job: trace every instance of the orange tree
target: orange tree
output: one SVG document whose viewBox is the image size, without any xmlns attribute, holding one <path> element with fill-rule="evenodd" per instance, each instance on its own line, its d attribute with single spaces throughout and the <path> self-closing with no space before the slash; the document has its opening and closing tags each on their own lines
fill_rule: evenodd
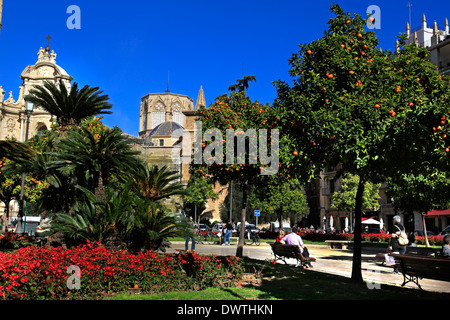
<svg viewBox="0 0 450 320">
<path fill-rule="evenodd" d="M 341 164 L 344 171 L 360 176 L 355 202 L 355 246 L 352 271 L 352 280 L 362 282 L 361 265 L 361 226 L 362 196 L 367 181 L 378 183 L 403 172 L 418 173 L 426 167 L 438 166 L 447 157 L 449 144 L 447 120 L 449 109 L 449 82 L 438 74 L 435 67 L 426 59 L 427 50 L 405 42 L 405 37 L 401 38 L 400 48 L 395 54 L 377 49 L 378 41 L 374 33 L 365 30 L 366 20 L 359 15 L 346 13 L 336 4 L 330 8 L 335 15 L 329 22 L 323 37 L 308 44 L 301 44 L 298 53 L 294 53 L 289 60 L 291 67 L 289 72 L 293 79 L 292 87 L 281 81 L 276 83 L 278 94 L 273 105 L 278 111 L 283 143 L 280 152 L 290 156 L 284 158 L 291 172 L 305 173 L 304 178 L 315 177 L 324 166 Z M 304 170 L 306 162 L 309 170 Z"/>
<path fill-rule="evenodd" d="M 222 185 L 227 185 L 231 180 L 241 184 L 243 192 L 243 203 L 241 219 L 241 230 L 245 224 L 248 190 L 255 182 L 258 175 L 266 175 L 274 173 L 278 170 L 278 159 L 274 153 L 278 142 L 276 136 L 271 137 L 271 130 L 275 122 L 274 113 L 270 107 L 251 100 L 246 94 L 245 90 L 248 86 L 248 81 L 253 81 L 255 77 L 245 77 L 235 86 L 230 86 L 230 93 L 219 96 L 208 108 L 201 108 L 198 112 L 201 122 L 201 131 L 198 127 L 194 149 L 194 161 L 191 165 L 191 171 L 194 176 L 203 177 L 210 177 L 212 183 L 218 182 Z M 244 233 L 240 232 L 236 256 L 242 256 L 244 240 Z M 268 148 L 264 149 L 265 144 Z"/>
</svg>

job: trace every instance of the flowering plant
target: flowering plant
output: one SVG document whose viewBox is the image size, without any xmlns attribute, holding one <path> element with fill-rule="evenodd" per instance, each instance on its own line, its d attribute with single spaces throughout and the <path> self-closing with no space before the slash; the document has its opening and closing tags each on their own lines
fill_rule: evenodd
<svg viewBox="0 0 450 320">
<path fill-rule="evenodd" d="M 35 238 L 26 234 L 19 234 L 11 232 L 5 232 L 4 234 L 0 234 L 0 250 L 11 249 L 16 249 L 32 245 L 36 245 Z"/>
<path fill-rule="evenodd" d="M 173 290 L 202 289 L 208 286 L 214 286 L 240 277 L 243 272 L 243 268 L 239 259 L 235 257 L 204 256 L 195 253 L 181 252 L 166 254 L 149 251 L 133 254 L 123 251 L 109 251 L 97 243 L 90 243 L 69 249 L 65 249 L 61 247 L 55 248 L 31 247 L 21 248 L 13 252 L 0 253 L 0 296 L 4 299 L 78 299 L 122 292 L 137 286 L 144 292 L 154 293 Z M 80 274 L 71 272 L 78 269 Z"/>
</svg>

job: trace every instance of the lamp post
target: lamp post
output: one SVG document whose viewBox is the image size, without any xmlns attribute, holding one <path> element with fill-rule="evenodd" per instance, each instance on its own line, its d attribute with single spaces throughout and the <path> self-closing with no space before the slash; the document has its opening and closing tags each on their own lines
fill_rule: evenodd
<svg viewBox="0 0 450 320">
<path fill-rule="evenodd" d="M 19 209 L 18 220 L 18 224 L 16 229 L 16 233 L 23 233 L 25 232 L 26 222 L 26 213 L 24 210 L 25 199 L 24 198 L 25 174 L 24 171 L 23 173 L 22 171 L 21 189 L 20 198 Z M 34 105 L 31 101 L 25 99 L 25 112 L 27 116 L 26 128 L 25 139 L 25 143 L 28 139 L 28 136 L 30 120 L 30 117 L 33 111 Z M 22 227 L 22 218 L 24 215 L 24 211 L 25 213 L 25 221 Z"/>
</svg>

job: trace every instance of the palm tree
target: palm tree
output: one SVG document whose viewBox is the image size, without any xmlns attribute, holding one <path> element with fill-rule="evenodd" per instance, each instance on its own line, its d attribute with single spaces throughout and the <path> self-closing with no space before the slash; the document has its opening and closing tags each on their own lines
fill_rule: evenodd
<svg viewBox="0 0 450 320">
<path fill-rule="evenodd" d="M 256 83 L 256 77 L 254 76 L 244 76 L 244 78 L 242 79 L 238 79 L 236 82 L 238 83 L 229 86 L 228 89 L 230 91 L 235 91 L 242 92 L 247 90 L 249 86 L 249 82 L 251 81 L 255 81 Z"/>
<path fill-rule="evenodd" d="M 120 181 L 126 181 L 130 175 L 141 161 L 136 157 L 140 152 L 132 150 L 131 140 L 122 134 L 122 131 L 118 128 L 109 129 L 107 128 L 100 134 L 95 134 L 85 127 L 81 127 L 73 130 L 69 131 L 65 139 L 61 140 L 59 147 L 55 155 L 56 160 L 51 163 L 51 166 L 57 168 L 68 175 L 74 175 L 77 180 L 77 184 L 85 187 L 96 195 L 98 200 L 101 201 L 103 196 L 104 190 L 103 183 L 109 181 L 114 175 Z"/>
<path fill-rule="evenodd" d="M 112 249 L 120 249 L 124 248 L 124 241 L 132 230 L 133 224 L 134 208 L 136 207 L 135 200 L 141 200 L 134 195 L 129 186 L 125 185 L 120 191 L 108 186 L 106 189 L 104 202 L 100 202 L 93 193 L 86 189 L 78 186 L 77 188 L 83 192 L 85 197 L 74 205 L 73 214 L 61 213 L 57 213 L 55 218 L 51 225 L 50 233 L 63 233 L 69 242 L 90 240 L 88 241 L 99 242 Z"/>
<path fill-rule="evenodd" d="M 157 201 L 175 195 L 185 195 L 187 192 L 183 184 L 179 183 L 180 176 L 176 171 L 172 170 L 166 166 L 159 168 L 158 166 L 154 165 L 150 167 L 145 163 L 138 167 L 136 174 L 132 179 L 134 183 L 134 188 L 142 198 L 153 201 Z"/>
<path fill-rule="evenodd" d="M 131 245 L 130 249 L 136 251 L 141 249 L 148 250 L 165 250 L 166 244 L 164 244 L 164 240 L 169 237 L 180 235 L 181 231 L 180 227 L 183 226 L 177 220 L 176 216 L 169 213 L 169 210 L 162 205 L 158 203 L 146 200 L 142 200 L 137 205 L 133 221 L 134 228 L 130 239 Z"/>
<path fill-rule="evenodd" d="M 19 142 L 12 140 L 3 140 L 1 141 L 0 142 L 0 159 L 4 158 L 9 158 L 13 159 L 17 157 L 28 157 L 31 152 L 32 152 L 31 148 L 27 145 L 21 142 Z"/>
<path fill-rule="evenodd" d="M 74 125 L 79 125 L 83 119 L 100 114 L 110 114 L 113 112 L 107 110 L 112 108 L 112 105 L 108 103 L 109 95 L 101 95 L 104 91 L 98 91 L 99 87 L 92 87 L 85 85 L 80 91 L 78 88 L 78 83 L 74 82 L 69 92 L 63 82 L 59 82 L 59 87 L 53 82 L 46 81 L 42 86 L 35 86 L 29 93 L 26 98 L 27 99 L 51 114 L 56 116 L 60 132 L 64 132 Z"/>
</svg>

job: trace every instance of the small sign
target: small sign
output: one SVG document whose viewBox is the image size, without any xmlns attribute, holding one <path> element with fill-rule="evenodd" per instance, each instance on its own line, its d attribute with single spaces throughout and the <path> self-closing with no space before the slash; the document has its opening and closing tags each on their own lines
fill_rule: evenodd
<svg viewBox="0 0 450 320">
<path fill-rule="evenodd" d="M 254 210 L 254 216 L 260 216 L 260 210 Z"/>
</svg>

